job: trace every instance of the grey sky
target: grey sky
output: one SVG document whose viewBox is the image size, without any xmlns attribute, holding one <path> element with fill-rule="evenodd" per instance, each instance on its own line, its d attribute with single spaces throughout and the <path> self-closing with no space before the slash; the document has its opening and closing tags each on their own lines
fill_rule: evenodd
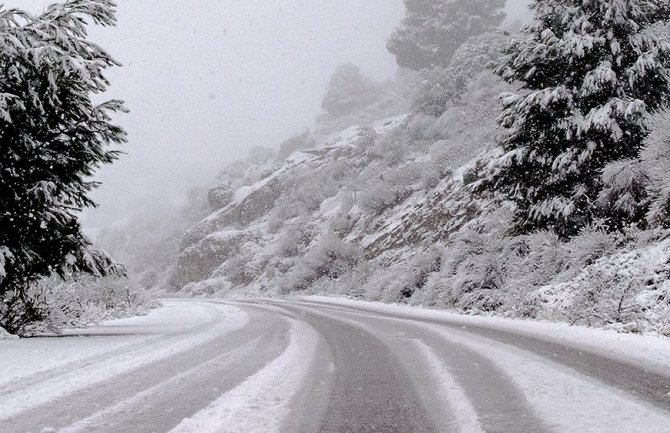
<svg viewBox="0 0 670 433">
<path fill-rule="evenodd" d="M 179 201 L 190 187 L 210 182 L 220 167 L 244 154 L 247 148 L 257 145 L 276 145 L 293 133 L 305 129 L 318 112 L 326 84 L 336 66 L 349 61 L 359 65 L 365 73 L 377 79 L 391 78 L 396 72 L 395 60 L 385 49 L 386 39 L 404 15 L 403 0 L 119 0 L 119 25 L 112 29 L 93 29 L 92 37 L 123 63 L 125 67 L 110 72 L 113 86 L 109 95 L 126 100 L 131 113 L 119 119 L 129 133 L 129 144 L 122 149 L 127 154 L 113 165 L 103 168 L 98 177 L 104 185 L 93 194 L 101 208 L 85 213 L 85 225 L 91 229 L 148 208 L 164 208 L 166 202 Z M 37 12 L 53 1 L 45 0 L 4 0 L 5 5 Z M 507 13 L 523 19 L 526 0 L 512 0 Z"/>
<path fill-rule="evenodd" d="M 319 111 L 322 94 L 334 68 L 347 61 L 360 65 L 364 72 L 378 79 L 391 78 L 396 72 L 394 58 L 385 51 L 385 40 L 404 15 L 403 0 L 119 0 L 119 26 L 109 30 L 93 30 L 93 38 L 125 64 L 111 73 L 113 88 L 109 95 L 126 100 L 132 112 L 119 120 L 129 132 L 129 144 L 122 149 L 129 154 L 102 170 L 99 177 L 105 184 L 93 195 L 102 207 L 85 217 L 88 227 L 107 223 L 140 208 L 179 198 L 191 186 L 212 179 L 219 167 L 244 154 L 245 149 L 255 145 L 274 145 L 308 125 Z M 51 2 L 47 0 L 4 0 L 5 7 L 15 6 L 35 13 Z"/>
</svg>

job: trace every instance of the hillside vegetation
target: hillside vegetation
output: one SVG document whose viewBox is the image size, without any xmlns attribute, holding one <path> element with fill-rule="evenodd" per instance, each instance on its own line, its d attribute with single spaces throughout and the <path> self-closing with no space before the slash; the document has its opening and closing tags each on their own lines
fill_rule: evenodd
<svg viewBox="0 0 670 433">
<path fill-rule="evenodd" d="M 402 70 L 394 83 L 374 83 L 349 64 L 336 71 L 315 127 L 282 143 L 278 149 L 255 148 L 246 160 L 226 166 L 207 194 L 210 214 L 189 228 L 180 241 L 165 290 L 193 296 L 280 296 L 292 294 L 324 294 L 458 310 L 463 312 L 565 321 L 576 324 L 613 327 L 625 331 L 670 334 L 670 250 L 668 117 L 661 104 L 647 112 L 631 102 L 624 121 L 611 108 L 609 117 L 570 117 L 562 107 L 561 126 L 575 122 L 576 134 L 595 134 L 575 141 L 586 150 L 578 156 L 572 150 L 551 157 L 567 163 L 568 173 L 597 153 L 597 142 L 605 149 L 617 149 L 623 139 L 631 146 L 621 158 L 613 154 L 598 156 L 578 178 L 565 174 L 574 185 L 552 198 L 552 188 L 539 188 L 548 178 L 537 180 L 531 171 L 509 174 L 523 164 L 515 145 L 528 138 L 521 122 L 510 135 L 510 117 L 521 116 L 534 102 L 546 89 L 533 93 L 539 78 L 531 85 L 511 73 L 513 48 L 508 35 L 490 27 L 481 27 L 446 58 L 430 59 L 432 67 L 416 71 Z M 571 98 L 585 104 L 598 86 L 612 79 L 602 62 L 596 68 L 602 82 L 585 72 L 590 88 Z M 546 196 L 540 204 L 524 203 L 533 193 L 519 197 L 520 186 L 530 178 Z M 667 49 L 665 26 L 650 23 L 647 32 Z M 608 128 L 637 130 L 634 144 L 628 132 L 610 133 Z M 396 50 L 411 32 L 394 34 Z M 537 131 L 537 158 L 545 137 L 558 140 Z M 540 102 L 536 110 L 555 109 L 551 102 Z M 529 41 L 538 29 L 529 26 L 525 31 Z M 557 201 L 564 203 L 555 215 L 549 213 Z M 559 175 L 560 165 L 555 161 L 552 175 Z M 497 188 L 507 181 L 522 182 Z"/>
</svg>

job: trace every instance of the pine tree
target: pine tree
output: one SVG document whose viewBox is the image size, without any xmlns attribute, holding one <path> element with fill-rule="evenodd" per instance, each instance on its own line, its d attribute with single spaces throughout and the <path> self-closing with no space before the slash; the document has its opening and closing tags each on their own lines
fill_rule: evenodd
<svg viewBox="0 0 670 433">
<path fill-rule="evenodd" d="M 106 68 L 119 65 L 112 57 L 95 44 L 87 40 L 86 27 L 89 21 L 104 26 L 115 25 L 115 3 L 110 0 L 71 0 L 48 7 L 39 17 L 17 10 L 0 8 L 0 325 L 12 332 L 17 332 L 26 321 L 39 319 L 39 313 L 26 295 L 28 288 L 39 278 L 53 274 L 65 275 L 70 272 L 105 274 L 113 267 L 109 257 L 91 252 L 89 241 L 82 233 L 76 214 L 83 208 L 94 205 L 87 195 L 97 184 L 88 179 L 100 165 L 112 162 L 118 155 L 108 147 L 125 141 L 125 132 L 111 122 L 110 113 L 124 110 L 122 102 L 114 100 L 97 105 L 92 102 L 92 95 L 104 92 L 109 84 L 104 75 Z"/>
<path fill-rule="evenodd" d="M 380 86 L 371 79 L 367 77 L 363 76 L 359 68 L 351 63 L 347 63 L 340 66 L 336 69 L 329 83 L 327 92 L 322 103 L 322 109 L 333 117 L 340 117 L 352 113 L 357 110 L 367 107 L 379 99 L 381 92 Z"/>
<path fill-rule="evenodd" d="M 667 108 L 670 94 L 670 72 L 667 67 L 670 56 L 670 44 L 653 33 L 654 26 L 667 21 L 670 16 L 665 0 L 535 0 L 531 6 L 535 14 L 535 22 L 524 28 L 525 38 L 511 40 L 497 73 L 508 82 L 521 82 L 524 90 L 519 94 L 507 94 L 502 96 L 503 110 L 499 123 L 510 132 L 501 144 L 505 154 L 493 165 L 492 188 L 505 194 L 517 203 L 516 228 L 520 233 L 547 228 L 554 229 L 563 237 L 569 237 L 600 216 L 597 201 L 603 190 L 602 170 L 614 161 L 637 159 L 648 131 L 645 115 Z"/>
<path fill-rule="evenodd" d="M 459 47 L 471 37 L 480 35 L 496 28 L 503 22 L 505 15 L 502 10 L 506 0 L 405 0 L 407 15 L 388 41 L 387 48 L 396 58 L 398 65 L 416 71 L 448 66 L 450 59 Z"/>
</svg>

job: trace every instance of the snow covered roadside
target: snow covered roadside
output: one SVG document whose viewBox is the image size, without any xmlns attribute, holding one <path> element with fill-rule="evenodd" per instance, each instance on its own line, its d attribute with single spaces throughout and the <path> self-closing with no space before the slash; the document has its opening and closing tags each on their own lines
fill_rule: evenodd
<svg viewBox="0 0 670 433">
<path fill-rule="evenodd" d="M 290 411 L 291 397 L 299 390 L 303 380 L 308 373 L 311 364 L 315 356 L 319 335 L 308 325 L 291 319 L 290 342 L 286 350 L 277 358 L 260 371 L 250 377 L 237 387 L 226 393 L 208 407 L 189 418 L 173 429 L 170 433 L 236 433 L 240 432 L 251 433 L 278 433 Z"/>
<path fill-rule="evenodd" d="M 499 317 L 468 316 L 455 313 L 410 306 L 387 304 L 321 296 L 306 296 L 299 299 L 343 306 L 358 307 L 386 314 L 401 314 L 422 319 L 443 320 L 464 326 L 483 326 L 493 329 L 516 333 L 600 354 L 649 369 L 666 376 L 670 370 L 670 339 L 662 337 L 619 333 L 613 330 L 607 330 L 587 328 L 565 324 L 503 318 Z"/>
<path fill-rule="evenodd" d="M 461 331 L 447 330 L 439 326 L 426 324 L 422 326 L 439 334 L 447 341 L 463 346 L 490 360 L 503 370 L 522 392 L 524 396 L 533 409 L 552 431 L 564 433 L 576 432 L 607 433 L 622 431 L 629 433 L 666 433 L 670 424 L 670 417 L 667 413 L 640 400 L 631 399 L 626 393 L 574 372 L 570 368 L 524 350 L 496 341 Z M 457 400 L 462 406 L 467 400 L 464 396 Z M 475 431 L 468 426 L 467 432 Z"/>
<path fill-rule="evenodd" d="M 80 330 L 69 331 L 70 337 L 26 339 L 0 342 L 0 365 L 4 366 L 0 374 L 0 419 L 7 418 L 90 386 L 123 374 L 129 371 L 192 348 L 222 335 L 243 328 L 248 322 L 248 316 L 238 308 L 226 305 L 203 302 L 170 301 L 164 301 L 165 306 L 146 316 L 110 321 L 101 326 Z"/>
<path fill-rule="evenodd" d="M 147 344 L 154 340 L 164 338 L 166 333 L 185 332 L 216 319 L 211 308 L 182 308 L 180 301 L 162 301 L 162 307 L 151 311 L 148 315 L 129 318 L 106 321 L 97 326 L 80 329 L 64 330 L 62 336 L 43 337 L 0 342 L 0 364 L 12 367 L 0 370 L 0 387 L 28 376 L 52 370 L 80 361 L 109 353 L 139 344 Z"/>
<path fill-rule="evenodd" d="M 8 333 L 1 327 L 0 328 L 0 341 L 5 340 L 14 340 L 19 338 Z"/>
</svg>

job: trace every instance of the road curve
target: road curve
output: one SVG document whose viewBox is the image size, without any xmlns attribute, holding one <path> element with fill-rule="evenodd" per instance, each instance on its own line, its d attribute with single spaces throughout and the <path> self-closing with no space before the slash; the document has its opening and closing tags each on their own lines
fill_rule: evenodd
<svg viewBox="0 0 670 433">
<path fill-rule="evenodd" d="M 173 301 L 172 307 L 188 313 L 189 309 L 208 312 L 207 320 L 183 329 L 168 326 L 170 321 L 153 323 L 150 338 L 133 341 L 137 328 L 130 329 L 127 344 L 26 375 L 8 383 L 0 383 L 0 432 L 133 432 L 168 432 L 405 433 L 470 433 L 619 432 L 670 433 L 670 375 L 597 354 L 519 333 L 402 313 L 384 312 L 363 306 L 335 305 L 305 299 L 238 301 Z M 102 345 L 110 334 L 92 335 Z M 245 320 L 230 320 L 234 314 Z"/>
</svg>

